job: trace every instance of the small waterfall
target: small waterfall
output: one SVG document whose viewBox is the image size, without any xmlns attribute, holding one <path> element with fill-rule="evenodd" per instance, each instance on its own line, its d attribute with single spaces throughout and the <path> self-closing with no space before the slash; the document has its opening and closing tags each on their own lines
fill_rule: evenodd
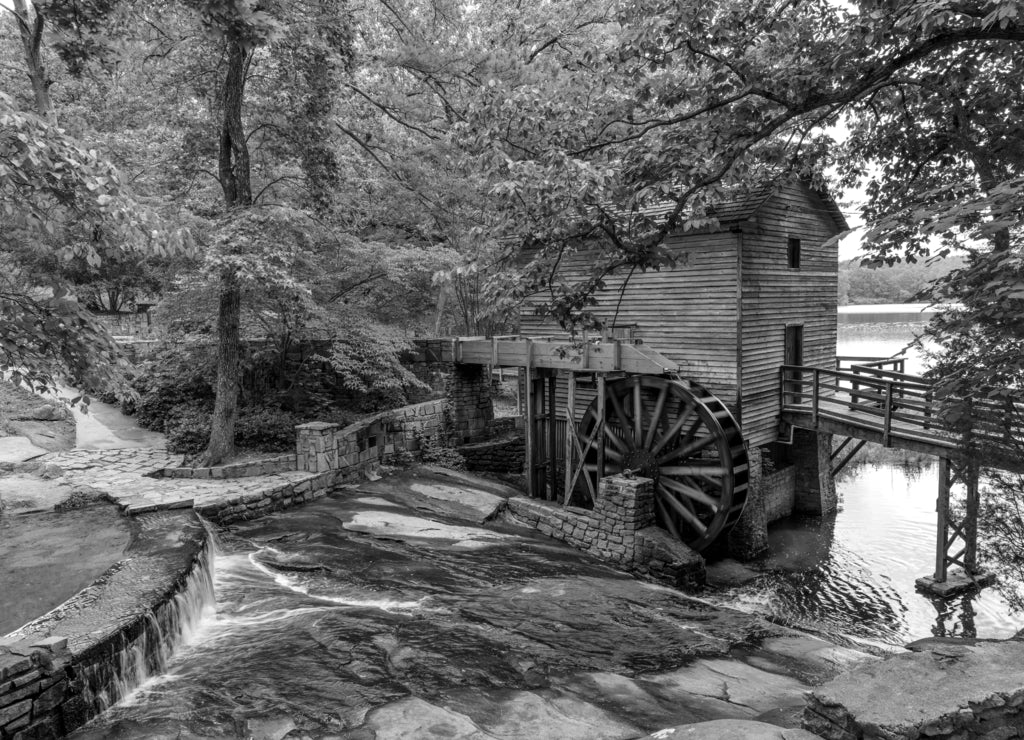
<svg viewBox="0 0 1024 740">
<path fill-rule="evenodd" d="M 208 535 L 204 546 L 194 562 L 192 570 L 180 580 L 173 593 L 154 609 L 148 611 L 122 630 L 118 639 L 108 642 L 101 653 L 81 663 L 78 668 L 83 687 L 83 697 L 90 708 L 90 714 L 95 715 L 126 698 L 149 678 L 164 673 L 175 649 L 189 643 L 205 613 L 214 608 L 215 598 L 213 581 L 214 539 Z"/>
</svg>

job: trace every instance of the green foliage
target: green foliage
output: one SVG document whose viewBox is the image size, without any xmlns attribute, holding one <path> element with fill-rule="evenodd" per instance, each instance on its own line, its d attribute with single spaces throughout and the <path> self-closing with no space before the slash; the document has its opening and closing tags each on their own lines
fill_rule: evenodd
<svg viewBox="0 0 1024 740">
<path fill-rule="evenodd" d="M 239 415 L 235 427 L 235 443 L 238 448 L 256 452 L 286 452 L 294 450 L 296 437 L 295 426 L 308 420 L 305 416 L 269 407 L 252 407 L 244 406 L 239 409 Z M 167 449 L 172 452 L 192 456 L 200 454 L 207 446 L 210 434 L 212 405 L 191 403 L 175 408 L 166 420 L 164 430 L 167 436 Z"/>
<path fill-rule="evenodd" d="M 892 265 L 863 264 L 861 260 L 852 260 L 841 263 L 839 267 L 839 305 L 874 304 L 894 304 L 929 300 L 931 285 L 955 269 L 961 268 L 964 264 L 963 258 L 952 256 L 945 259 L 897 263 Z"/>
<path fill-rule="evenodd" d="M 419 446 L 419 455 L 421 462 L 453 470 L 462 471 L 467 470 L 465 458 L 455 448 L 445 445 L 443 441 L 436 437 L 428 437 L 416 434 L 416 438 Z"/>
</svg>

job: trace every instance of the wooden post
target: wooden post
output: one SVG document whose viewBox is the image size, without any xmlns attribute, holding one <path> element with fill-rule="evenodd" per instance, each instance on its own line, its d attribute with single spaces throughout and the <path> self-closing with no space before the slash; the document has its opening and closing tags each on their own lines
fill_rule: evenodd
<svg viewBox="0 0 1024 740">
<path fill-rule="evenodd" d="M 965 480 L 967 492 L 965 507 L 965 515 L 962 525 L 963 537 L 965 541 L 964 564 L 965 571 L 970 577 L 978 573 L 977 556 L 977 526 L 980 501 L 979 492 L 979 467 L 974 457 L 966 463 Z"/>
<path fill-rule="evenodd" d="M 893 381 L 886 381 L 886 392 L 884 406 L 883 446 L 887 447 L 890 446 L 890 438 L 893 406 L 892 402 L 893 388 Z"/>
<path fill-rule="evenodd" d="M 574 418 L 576 387 L 576 373 L 571 371 L 567 375 L 567 397 L 565 419 L 566 426 L 565 435 L 565 468 L 564 475 L 563 506 L 568 506 L 573 494 L 572 488 L 573 462 L 573 438 L 575 426 Z"/>
<path fill-rule="evenodd" d="M 556 373 L 551 370 L 547 380 L 548 391 L 546 409 L 548 428 L 548 457 L 547 461 L 548 485 L 547 500 L 552 500 L 556 497 L 557 485 L 557 468 L 556 464 L 557 444 L 557 419 L 555 399 L 556 393 Z"/>
<path fill-rule="evenodd" d="M 525 427 L 525 456 L 527 495 L 534 498 L 537 494 L 535 487 L 535 468 L 537 463 L 535 451 L 535 437 L 536 431 L 534 414 L 535 416 L 533 377 L 533 371 L 528 366 L 525 370 L 524 382 L 526 422 Z"/>
<path fill-rule="evenodd" d="M 597 395 L 596 402 L 597 406 L 596 411 L 598 431 L 595 443 L 596 447 L 596 461 L 597 467 L 596 480 L 599 481 L 604 474 L 604 445 L 605 439 L 604 432 L 606 409 L 606 386 L 604 374 L 598 374 L 597 379 Z"/>
<path fill-rule="evenodd" d="M 951 481 L 950 460 L 945 457 L 939 457 L 938 493 L 936 506 L 937 516 L 936 554 L 934 580 L 938 583 L 945 583 L 947 575 L 947 539 L 949 504 Z"/>
<path fill-rule="evenodd" d="M 817 367 L 813 371 L 812 386 L 812 421 L 815 428 L 818 426 L 819 400 L 820 371 Z"/>
</svg>

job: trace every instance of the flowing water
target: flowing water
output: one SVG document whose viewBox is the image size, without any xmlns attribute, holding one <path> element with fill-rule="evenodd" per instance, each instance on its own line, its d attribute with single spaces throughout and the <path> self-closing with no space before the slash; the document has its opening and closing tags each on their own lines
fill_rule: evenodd
<svg viewBox="0 0 1024 740">
<path fill-rule="evenodd" d="M 170 662 L 166 673 L 151 680 L 75 737 L 281 737 L 294 728 L 313 737 L 369 738 L 381 707 L 397 707 L 381 721 L 401 724 L 411 711 L 403 696 L 456 706 L 483 726 L 489 719 L 527 711 L 511 700 L 530 692 L 549 697 L 556 687 L 579 684 L 579 675 L 647 676 L 679 666 L 695 641 L 712 641 L 717 611 L 704 611 L 672 591 L 642 584 L 542 539 L 493 524 L 484 529 L 456 526 L 437 517 L 421 520 L 387 496 L 361 497 L 349 492 L 233 528 L 223 539 L 214 570 L 217 606 Z M 783 522 L 770 528 L 772 555 L 756 565 L 758 577 L 740 588 L 708 595 L 712 601 L 765 615 L 834 638 L 887 649 L 933 634 L 1008 637 L 1020 626 L 995 590 L 945 604 L 914 592 L 914 579 L 931 571 L 933 564 L 937 470 L 926 458 L 914 467 L 885 463 L 855 467 L 839 482 L 842 509 L 835 518 Z M 841 326 L 839 354 L 880 356 L 898 353 L 912 337 L 910 325 Z M 395 535 L 371 537 L 344 530 L 344 524 L 401 511 L 388 521 Z M 706 625 L 696 632 L 682 626 L 696 621 Z M 456 731 L 439 720 L 439 734 Z M 583 713 L 601 712 L 594 701 Z M 395 730 L 377 737 L 405 736 Z"/>
</svg>

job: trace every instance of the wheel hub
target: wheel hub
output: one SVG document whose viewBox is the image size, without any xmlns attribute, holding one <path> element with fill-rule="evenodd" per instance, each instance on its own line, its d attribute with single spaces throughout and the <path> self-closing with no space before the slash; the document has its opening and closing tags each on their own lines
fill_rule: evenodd
<svg viewBox="0 0 1024 740">
<path fill-rule="evenodd" d="M 623 470 L 628 469 L 639 476 L 649 478 L 657 482 L 659 472 L 659 468 L 656 457 L 650 451 L 641 449 L 642 450 L 633 450 L 625 454 L 623 458 Z"/>
</svg>

